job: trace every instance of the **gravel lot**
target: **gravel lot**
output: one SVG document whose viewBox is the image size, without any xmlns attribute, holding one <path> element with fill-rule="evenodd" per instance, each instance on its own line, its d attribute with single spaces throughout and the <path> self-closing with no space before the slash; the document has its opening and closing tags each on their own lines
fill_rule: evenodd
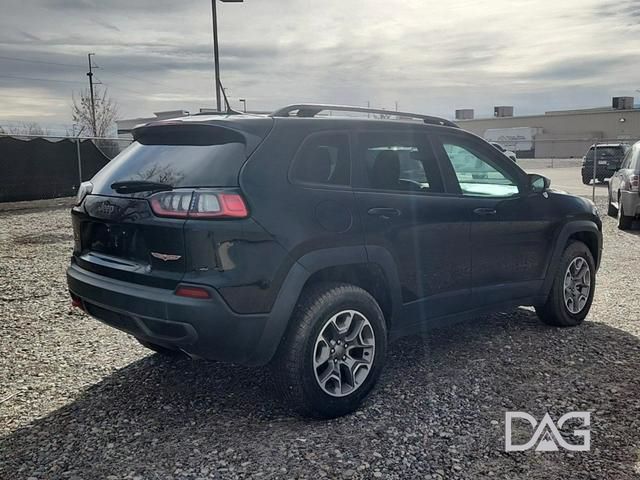
<svg viewBox="0 0 640 480">
<path fill-rule="evenodd" d="M 393 344 L 386 370 L 377 389 L 357 414 L 326 422 L 300 420 L 285 409 L 273 395 L 267 370 L 187 360 L 169 361 L 148 352 L 127 335 L 106 327 L 70 308 L 64 276 L 73 238 L 65 202 L 55 201 L 0 210 L 0 436 L 0 479 L 67 479 L 270 478 L 602 478 L 621 479 L 640 478 L 640 298 L 638 288 L 640 230 L 619 232 L 612 219 L 605 218 L 605 251 L 593 308 L 587 322 L 579 328 L 558 330 L 542 325 L 530 310 L 523 309 L 490 316 Z M 504 415 L 507 410 L 527 411 L 540 419 L 547 410 L 555 419 L 572 410 L 592 411 L 592 443 L 590 452 L 504 453 Z"/>
</svg>

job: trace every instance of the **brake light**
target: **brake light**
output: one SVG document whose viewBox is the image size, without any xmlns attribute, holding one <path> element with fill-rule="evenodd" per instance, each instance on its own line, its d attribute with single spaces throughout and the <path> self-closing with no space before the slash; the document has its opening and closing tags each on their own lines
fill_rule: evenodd
<svg viewBox="0 0 640 480">
<path fill-rule="evenodd" d="M 630 191 L 638 192 L 639 191 L 640 183 L 640 175 L 631 175 L 630 178 Z"/>
<path fill-rule="evenodd" d="M 191 286 L 179 286 L 175 293 L 178 296 L 189 298 L 200 299 L 207 299 L 211 298 L 209 291 L 204 288 Z"/>
<path fill-rule="evenodd" d="M 203 219 L 226 218 L 246 218 L 248 214 L 248 209 L 241 195 L 233 193 L 206 191 L 171 191 L 158 193 L 151 198 L 150 202 L 153 211 L 157 216 L 175 218 L 192 218 Z"/>
<path fill-rule="evenodd" d="M 82 203 L 85 197 L 92 192 L 92 190 L 93 186 L 91 182 L 82 182 L 79 187 L 76 196 L 76 201 L 75 205 L 78 206 Z"/>
</svg>

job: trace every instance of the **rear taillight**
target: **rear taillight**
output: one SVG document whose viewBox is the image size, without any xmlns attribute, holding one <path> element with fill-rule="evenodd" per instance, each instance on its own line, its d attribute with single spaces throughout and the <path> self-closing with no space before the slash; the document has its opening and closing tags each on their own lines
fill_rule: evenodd
<svg viewBox="0 0 640 480">
<path fill-rule="evenodd" d="M 175 218 L 218 219 L 246 218 L 248 214 L 248 209 L 241 195 L 235 193 L 212 191 L 177 191 L 164 192 L 153 195 L 150 200 L 152 210 L 157 216 Z"/>
<path fill-rule="evenodd" d="M 629 187 L 630 191 L 638 192 L 640 188 L 640 175 L 631 175 L 629 184 L 630 183 Z"/>
<path fill-rule="evenodd" d="M 76 199 L 76 206 L 80 205 L 83 201 L 86 196 L 92 192 L 92 190 L 93 186 L 91 182 L 82 182 L 79 187 L 77 192 Z"/>
</svg>

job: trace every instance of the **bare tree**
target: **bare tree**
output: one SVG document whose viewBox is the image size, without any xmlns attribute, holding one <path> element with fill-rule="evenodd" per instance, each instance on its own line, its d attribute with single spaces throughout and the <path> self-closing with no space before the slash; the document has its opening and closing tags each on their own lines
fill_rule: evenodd
<svg viewBox="0 0 640 480">
<path fill-rule="evenodd" d="M 118 107 L 116 102 L 110 98 L 106 89 L 102 90 L 96 88 L 94 93 L 95 113 L 95 124 L 92 112 L 91 96 L 88 89 L 83 90 L 79 95 L 78 99 L 74 93 L 72 103 L 72 119 L 78 128 L 76 134 L 98 137 L 106 137 L 113 131 L 115 120 L 118 114 Z"/>
<path fill-rule="evenodd" d="M 24 122 L 15 125 L 7 126 L 6 133 L 14 135 L 30 135 L 45 136 L 50 135 L 50 131 L 42 126 L 35 122 Z M 0 133 L 5 133 L 5 130 L 0 127 Z"/>
</svg>

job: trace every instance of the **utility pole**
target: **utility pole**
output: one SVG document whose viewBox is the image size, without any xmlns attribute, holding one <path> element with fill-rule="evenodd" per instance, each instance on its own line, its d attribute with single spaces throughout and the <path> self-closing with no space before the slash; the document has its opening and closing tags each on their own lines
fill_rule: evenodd
<svg viewBox="0 0 640 480">
<path fill-rule="evenodd" d="M 215 71 L 215 82 L 216 104 L 217 111 L 220 112 L 222 111 L 221 105 L 220 84 L 219 52 L 218 41 L 217 16 L 217 0 L 212 0 L 212 8 L 213 30 L 214 63 Z"/>
<path fill-rule="evenodd" d="M 92 136 L 96 136 L 96 132 L 97 128 L 96 122 L 95 103 L 93 81 L 93 67 L 91 57 L 96 55 L 94 53 L 88 53 L 89 72 L 86 74 L 89 78 L 90 97 L 91 103 L 91 108 L 92 132 Z"/>
</svg>

